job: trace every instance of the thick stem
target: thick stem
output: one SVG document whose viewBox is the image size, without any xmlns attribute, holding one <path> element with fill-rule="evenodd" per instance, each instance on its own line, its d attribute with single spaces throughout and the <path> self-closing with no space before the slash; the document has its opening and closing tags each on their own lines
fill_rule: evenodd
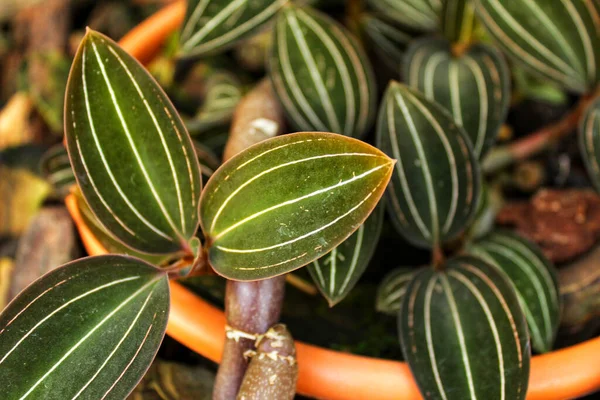
<svg viewBox="0 0 600 400">
<path fill-rule="evenodd" d="M 269 279 L 250 282 L 228 281 L 226 289 L 225 310 L 228 324 L 223 355 L 216 379 L 213 394 L 213 400 L 228 400 L 235 399 L 242 382 L 249 362 L 243 354 L 247 351 L 253 349 L 255 341 L 259 334 L 263 334 L 279 320 L 284 293 L 285 283 L 285 276 L 279 276 Z"/>
<path fill-rule="evenodd" d="M 507 145 L 500 146 L 491 151 L 484 161 L 482 166 L 485 173 L 490 174 L 502 169 L 518 161 L 526 159 L 541 152 L 546 149 L 558 140 L 576 130 L 577 126 L 582 114 L 591 101 L 593 96 L 583 96 L 574 109 L 569 112 L 566 116 L 559 121 L 544 127 L 530 134 L 525 137 Z"/>
</svg>

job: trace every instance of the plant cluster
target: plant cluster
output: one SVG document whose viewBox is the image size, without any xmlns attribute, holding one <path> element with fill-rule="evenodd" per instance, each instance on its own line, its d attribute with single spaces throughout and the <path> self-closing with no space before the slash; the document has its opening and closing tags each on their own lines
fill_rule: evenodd
<svg viewBox="0 0 600 400">
<path fill-rule="evenodd" d="M 491 227 L 485 175 L 544 146 L 493 148 L 511 103 L 511 77 L 518 68 L 581 98 L 570 118 L 578 121 L 581 153 L 594 186 L 600 191 L 600 100 L 592 100 L 600 74 L 600 5 L 592 0 L 390 0 L 348 1 L 345 26 L 323 2 L 276 0 L 190 0 L 174 53 L 180 59 L 203 60 L 265 36 L 267 78 L 255 88 L 269 92 L 278 104 L 254 114 L 244 135 L 261 138 L 227 151 L 222 166 L 206 148 L 195 146 L 186 128 L 208 130 L 231 118 L 243 92 L 232 76 L 216 74 L 194 126 L 187 126 L 166 94 L 145 68 L 109 38 L 90 29 L 81 42 L 71 68 L 65 96 L 64 127 L 70 163 L 55 167 L 74 171 L 79 207 L 90 229 L 113 254 L 80 259 L 49 272 L 22 292 L 0 315 L 0 385 L 3 399 L 126 398 L 148 369 L 162 341 L 169 315 L 169 279 L 212 270 L 227 279 L 227 342 L 214 398 L 292 398 L 298 378 L 292 337 L 278 321 L 284 275 L 305 265 L 330 306 L 342 301 L 360 279 L 374 253 L 386 214 L 408 243 L 431 251 L 431 265 L 392 271 L 378 289 L 377 309 L 398 316 L 399 336 L 404 355 L 424 397 L 440 399 L 525 399 L 532 351 L 550 352 L 557 334 L 561 305 L 555 268 L 536 245 L 516 234 Z M 397 73 L 404 83 L 383 78 L 373 60 Z M 269 113 L 280 106 L 282 122 Z M 566 132 L 553 132 L 543 143 Z"/>
</svg>

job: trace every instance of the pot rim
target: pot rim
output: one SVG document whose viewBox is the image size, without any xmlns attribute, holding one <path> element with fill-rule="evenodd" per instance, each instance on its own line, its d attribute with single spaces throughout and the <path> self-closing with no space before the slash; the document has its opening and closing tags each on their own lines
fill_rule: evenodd
<svg viewBox="0 0 600 400">
<path fill-rule="evenodd" d="M 389 400 L 394 399 L 417 400 L 422 398 L 407 363 L 349 354 L 296 341 L 299 368 L 298 393 L 322 399 L 341 400 L 356 398 L 368 398 L 374 400 Z M 600 336 L 571 347 L 532 357 L 527 400 L 560 400 L 578 397 L 600 389 Z M 218 363 L 222 353 L 226 320 L 223 311 L 209 304 L 178 283 L 171 281 L 171 308 L 167 334 L 194 351 Z M 169 35 L 178 29 L 184 18 L 186 6 L 184 0 L 178 0 L 166 6 L 131 30 L 119 43 L 124 49 L 143 63 L 151 61 Z M 75 196 L 71 194 L 64 201 L 75 223 L 86 249 L 91 256 L 108 253 L 86 225 L 81 216 Z"/>
</svg>

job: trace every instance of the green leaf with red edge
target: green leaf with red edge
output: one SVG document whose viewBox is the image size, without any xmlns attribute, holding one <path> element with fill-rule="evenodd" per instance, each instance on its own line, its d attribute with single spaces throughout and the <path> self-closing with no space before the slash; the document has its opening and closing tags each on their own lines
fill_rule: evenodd
<svg viewBox="0 0 600 400">
<path fill-rule="evenodd" d="M 201 188 L 200 170 L 192 143 L 175 109 L 157 83 L 139 63 L 110 39 L 94 31 L 89 31 L 81 42 L 72 66 L 66 94 L 65 113 L 65 129 L 68 149 L 75 175 L 85 199 L 102 224 L 127 246 L 146 253 L 170 253 L 189 248 L 187 241 L 195 234 L 198 224 L 198 201 Z"/>
<path fill-rule="evenodd" d="M 39 279 L 15 298 L 0 315 L 0 385 L 4 400 L 29 399 L 124 399 L 133 389 L 153 361 L 165 333 L 169 309 L 169 287 L 166 273 L 138 259 L 126 256 L 109 255 L 82 259 L 57 268 Z"/>
<path fill-rule="evenodd" d="M 218 273 L 234 280 L 256 280 L 283 274 L 307 264 L 326 254 L 352 234 L 365 220 L 377 204 L 391 176 L 394 161 L 377 149 L 356 139 L 329 133 L 303 132 L 269 139 L 249 148 L 227 162 L 212 175 L 201 197 L 201 223 L 207 239 L 209 262 Z"/>
</svg>

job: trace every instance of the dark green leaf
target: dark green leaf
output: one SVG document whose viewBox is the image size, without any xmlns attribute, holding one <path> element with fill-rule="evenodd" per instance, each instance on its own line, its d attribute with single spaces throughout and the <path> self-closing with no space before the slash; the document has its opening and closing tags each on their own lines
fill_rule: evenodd
<svg viewBox="0 0 600 400">
<path fill-rule="evenodd" d="M 471 40 L 476 24 L 474 4 L 472 0 L 443 0 L 440 22 L 441 22 L 441 29 L 444 35 L 449 41 L 454 42 L 468 43 Z"/>
<path fill-rule="evenodd" d="M 550 351 L 554 342 L 560 321 L 560 313 L 561 309 L 556 268 L 543 254 L 536 245 L 514 234 L 504 231 L 496 231 L 479 240 L 470 246 L 468 252 L 499 268 L 514 285 L 528 324 L 533 346 L 536 351 L 541 352 Z"/>
<path fill-rule="evenodd" d="M 103 225 L 128 246 L 147 253 L 168 253 L 187 248 L 187 241 L 195 234 L 198 223 L 198 200 L 201 189 L 200 171 L 191 141 L 175 109 L 159 86 L 135 59 L 126 53 L 110 39 L 90 30 L 81 43 L 72 66 L 66 97 L 65 124 L 68 148 L 74 170 L 83 194 L 91 208 Z"/>
<path fill-rule="evenodd" d="M 410 282 L 418 271 L 418 269 L 401 267 L 393 270 L 386 275 L 377 289 L 376 310 L 383 313 L 396 316 L 399 312 L 401 308 L 401 304 L 407 289 Z"/>
<path fill-rule="evenodd" d="M 162 340 L 166 328 L 169 306 L 169 288 L 166 274 L 144 262 L 131 257 L 110 255 L 82 259 L 59 267 L 36 281 L 10 303 L 0 316 L 0 383 L 3 399 L 123 399 L 135 386 L 150 365 Z"/>
<path fill-rule="evenodd" d="M 495 400 L 508 399 L 514 400 L 525 399 L 528 384 L 530 356 L 529 340 L 526 323 L 515 292 L 510 282 L 495 268 L 476 258 L 466 256 L 447 261 L 444 271 L 438 272 L 428 268 L 419 273 L 411 282 L 404 297 L 399 319 L 399 328 L 403 352 L 422 394 L 427 398 L 452 400 L 477 399 Z"/>
<path fill-rule="evenodd" d="M 391 175 L 394 162 L 377 149 L 358 140 L 335 134 L 310 132 L 286 135 L 269 139 L 251 147 L 231 159 L 212 175 L 201 197 L 201 224 L 207 237 L 209 261 L 219 274 L 238 280 L 257 280 L 283 274 L 307 264 L 327 253 L 353 233 L 364 221 L 376 205 Z"/>
<path fill-rule="evenodd" d="M 376 99 L 374 76 L 368 59 L 356 41 L 344 27 L 323 13 L 307 8 L 289 7 L 284 8 L 278 17 L 275 28 L 273 52 L 269 58 L 270 74 L 276 92 L 291 123 L 296 129 L 310 131 L 325 131 L 360 137 L 365 134 L 370 127 L 375 113 Z"/>
<path fill-rule="evenodd" d="M 189 0 L 186 15 L 180 37 L 182 55 L 187 57 L 192 56 L 198 56 L 222 51 L 232 46 L 238 41 L 247 37 L 266 24 L 288 0 Z"/>
<path fill-rule="evenodd" d="M 441 9 L 442 1 L 438 0 L 368 0 L 369 4 L 375 9 L 379 11 L 394 21 L 414 29 L 432 31 L 439 27 L 439 19 L 438 15 Z"/>
<path fill-rule="evenodd" d="M 407 54 L 403 75 L 409 85 L 424 93 L 427 98 L 440 104 L 450 112 L 456 122 L 464 128 L 472 142 L 476 156 L 480 159 L 494 143 L 500 127 L 505 120 L 508 111 L 510 96 L 510 78 L 507 65 L 500 53 L 493 48 L 483 44 L 474 45 L 460 57 L 455 57 L 452 52 L 450 43 L 443 39 L 423 39 L 414 43 Z"/>
<path fill-rule="evenodd" d="M 381 204 L 373 212 L 365 222 L 360 226 L 356 232 L 325 256 L 308 265 L 308 269 L 315 283 L 331 307 L 343 300 L 356 284 L 368 265 L 378 243 L 384 214 L 384 208 Z"/>
<path fill-rule="evenodd" d="M 590 178 L 596 190 L 600 192 L 600 97 L 598 97 L 587 109 L 579 124 L 579 143 L 581 155 Z"/>
<path fill-rule="evenodd" d="M 455 124 L 454 120 L 441 106 L 426 99 L 423 95 L 396 82 L 391 81 L 380 109 L 377 131 L 377 139 L 378 147 L 398 161 L 388 190 L 390 210 L 397 228 L 402 235 L 416 245 L 434 247 L 455 237 L 462 232 L 471 220 L 477 207 L 481 184 L 480 170 L 469 139 L 463 129 Z"/>
<path fill-rule="evenodd" d="M 589 0 L 574 1 L 568 0 L 514 0 L 510 1 L 490 0 L 475 0 L 477 11 L 481 21 L 499 46 L 516 62 L 543 77 L 553 81 L 570 90 L 582 93 L 591 90 L 598 82 L 600 61 L 600 35 L 598 21 L 600 10 L 600 3 Z"/>
</svg>

